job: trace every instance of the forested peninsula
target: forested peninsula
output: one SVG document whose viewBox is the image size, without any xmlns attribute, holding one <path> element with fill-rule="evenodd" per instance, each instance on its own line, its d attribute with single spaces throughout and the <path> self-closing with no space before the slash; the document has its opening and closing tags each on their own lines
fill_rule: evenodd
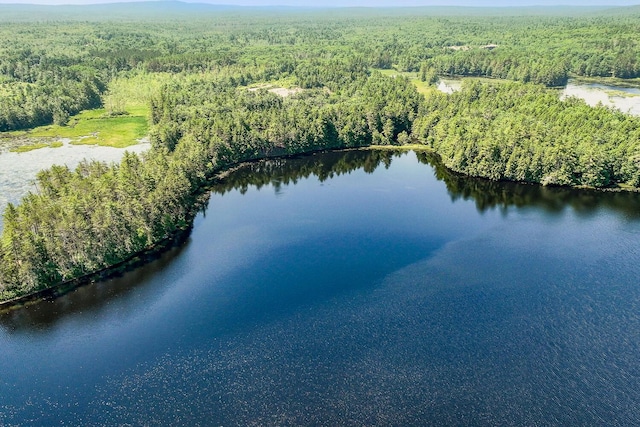
<svg viewBox="0 0 640 427">
<path fill-rule="evenodd" d="M 188 232 L 207 184 L 221 171 L 244 161 L 333 149 L 417 143 L 432 151 L 449 170 L 476 177 L 550 185 L 637 189 L 640 185 L 640 119 L 603 106 L 591 107 L 577 98 L 561 100 L 555 87 L 574 77 L 621 79 L 635 85 L 640 74 L 640 9 L 538 9 L 533 17 L 528 9 L 486 10 L 418 9 L 321 11 L 297 10 L 231 10 L 159 2 L 155 5 L 138 5 L 128 19 L 118 19 L 122 5 L 100 6 L 109 12 L 97 19 L 88 5 L 43 23 L 47 7 L 9 8 L 2 15 L 0 58 L 0 131 L 14 131 L 46 124 L 71 125 L 70 119 L 81 110 L 103 107 L 108 117 L 128 116 L 129 112 L 117 89 L 127 81 L 148 88 L 143 97 L 152 149 L 142 155 L 127 154 L 119 165 L 87 160 L 74 171 L 60 165 L 38 173 L 35 191 L 5 211 L 0 250 L 0 300 L 7 301 L 98 273 L 130 261 L 138 254 L 157 249 Z M 465 80 L 460 91 L 447 95 L 434 88 L 439 77 L 450 75 L 476 77 Z"/>
</svg>

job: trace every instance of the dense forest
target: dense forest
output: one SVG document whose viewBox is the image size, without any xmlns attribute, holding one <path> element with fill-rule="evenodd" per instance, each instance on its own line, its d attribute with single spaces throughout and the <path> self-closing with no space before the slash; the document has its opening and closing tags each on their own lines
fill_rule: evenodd
<svg viewBox="0 0 640 427">
<path fill-rule="evenodd" d="M 609 187 L 623 183 L 636 187 L 640 186 L 640 119 L 600 106 L 594 108 L 573 97 L 562 102 L 555 93 L 537 85 L 513 83 L 492 85 L 475 82 L 463 86 L 462 90 L 449 96 L 436 92 L 429 94 L 413 127 L 413 135 L 434 149 L 448 168 L 468 175 L 500 180 L 574 186 Z"/>
<path fill-rule="evenodd" d="M 408 80 L 387 78 L 378 73 L 368 74 L 365 70 L 356 68 L 352 73 L 339 73 L 342 94 L 330 95 L 321 88 L 285 98 L 264 90 L 250 91 L 230 83 L 235 79 L 190 75 L 167 84 L 152 101 L 151 113 L 153 149 L 140 158 L 133 154 L 127 154 L 120 164 L 109 166 L 99 162 L 85 163 L 74 171 L 59 166 L 42 172 L 37 177 L 38 194 L 30 194 L 18 207 L 10 206 L 4 216 L 2 277 L 4 284 L 15 283 L 14 290 L 5 285 L 5 290 L 21 293 L 46 285 L 72 279 L 117 263 L 171 236 L 174 232 L 187 226 L 193 215 L 200 188 L 218 171 L 239 162 L 268 156 L 301 153 L 320 149 L 368 146 L 373 143 L 390 144 L 402 133 L 406 135 L 417 112 L 420 96 Z M 320 66 L 317 74 L 330 86 L 332 73 L 324 77 Z M 388 105 L 385 96 L 393 96 L 397 103 Z M 353 68 L 354 64 L 344 63 L 345 70 Z"/>
<path fill-rule="evenodd" d="M 242 161 L 329 149 L 421 143 L 433 151 L 447 168 L 464 174 L 498 180 L 590 187 L 640 186 L 640 128 L 638 119 L 604 107 L 591 108 L 578 99 L 561 100 L 553 87 L 564 84 L 570 76 L 632 78 L 640 77 L 639 15 L 634 8 L 621 13 L 583 9 L 580 16 L 570 16 L 565 9 L 528 16 L 515 12 L 452 14 L 443 9 L 333 11 L 204 9 L 160 2 L 149 18 L 95 19 L 76 11 L 68 20 L 25 19 L 15 7 L 0 20 L 0 132 L 27 128 L 50 123 L 65 125 L 76 112 L 105 105 L 117 80 L 158 81 L 147 100 L 152 149 L 143 155 L 127 154 L 119 165 L 87 161 L 74 170 L 59 166 L 41 172 L 36 179 L 37 190 L 6 210 L 0 248 L 0 299 L 6 300 L 78 278 L 119 263 L 188 229 L 205 185 L 219 172 Z M 500 78 L 509 82 L 468 81 L 461 91 L 447 96 L 428 85 L 447 75 Z M 395 69 L 397 74 L 389 77 L 379 70 Z"/>
<path fill-rule="evenodd" d="M 229 67 L 234 71 L 243 70 L 241 84 L 284 77 L 316 59 L 357 59 L 365 67 L 421 72 L 423 76 L 441 75 L 484 76 L 555 86 L 565 84 L 569 76 L 589 76 L 631 78 L 640 77 L 639 31 L 638 10 L 622 8 L 620 13 L 597 13 L 588 8 L 573 8 L 571 18 L 562 8 L 533 17 L 530 9 L 514 9 L 511 16 L 502 11 L 494 11 L 498 16 L 479 14 L 476 10 L 434 9 L 361 10 L 331 11 L 225 9 L 200 7 L 161 2 L 154 6 L 106 7 L 69 8 L 66 13 L 55 8 L 0 5 L 0 122 L 0 131 L 22 129 L 53 122 L 64 124 L 69 116 L 81 110 L 98 106 L 109 81 L 120 72 L 136 69 L 152 72 L 207 72 Z M 319 84 L 309 76 L 306 85 Z"/>
</svg>

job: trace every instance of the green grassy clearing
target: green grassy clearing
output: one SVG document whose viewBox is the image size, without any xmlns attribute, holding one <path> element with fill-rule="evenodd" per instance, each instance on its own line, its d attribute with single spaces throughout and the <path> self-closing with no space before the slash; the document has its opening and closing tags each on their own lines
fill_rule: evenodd
<svg viewBox="0 0 640 427">
<path fill-rule="evenodd" d="M 0 133 L 0 139 L 19 141 L 11 150 L 17 152 L 24 152 L 45 147 L 54 147 L 62 145 L 61 139 L 69 139 L 71 144 L 98 145 L 122 148 L 136 144 L 148 134 L 149 101 L 151 94 L 170 78 L 170 74 L 162 73 L 134 73 L 114 79 L 110 84 L 109 88 L 103 97 L 104 108 L 83 111 L 76 115 L 71 117 L 66 126 L 52 125 L 47 125 L 24 131 L 16 131 Z"/>
<path fill-rule="evenodd" d="M 6 133 L 2 136 L 21 138 L 41 138 L 70 139 L 72 144 L 83 144 L 108 146 L 122 148 L 135 144 L 148 133 L 148 123 L 147 119 L 148 107 L 139 105 L 134 107 L 128 108 L 129 114 L 120 116 L 109 117 L 104 109 L 100 109 L 84 111 L 71 118 L 67 126 L 49 125 L 36 128 L 32 130 Z M 17 147 L 14 151 L 23 151 L 50 146 L 50 144 L 39 143 Z"/>
<path fill-rule="evenodd" d="M 413 79 L 412 78 L 411 83 L 415 85 L 418 92 L 424 95 L 436 89 L 435 88 L 435 87 L 429 84 L 418 79 Z"/>
<path fill-rule="evenodd" d="M 72 144 L 98 145 L 122 148 L 136 144 L 148 134 L 148 118 L 149 110 L 148 101 L 151 93 L 159 87 L 169 76 L 162 74 L 155 75 L 138 74 L 128 77 L 120 77 L 114 80 L 103 98 L 104 108 L 83 111 L 76 115 L 71 117 L 66 126 L 52 125 L 41 126 L 30 130 L 0 133 L 0 139 L 19 139 L 27 142 L 15 147 L 11 151 L 24 152 L 45 147 L 55 147 L 61 139 L 69 139 Z M 42 141 L 42 138 L 51 139 L 56 141 Z"/>
<path fill-rule="evenodd" d="M 393 77 L 400 76 L 407 77 L 416 88 L 418 92 L 424 95 L 430 92 L 435 89 L 434 86 L 430 85 L 426 82 L 420 80 L 419 73 L 417 72 L 401 72 L 394 69 L 372 69 L 372 71 L 376 71 L 381 73 L 381 74 L 389 77 Z"/>
</svg>

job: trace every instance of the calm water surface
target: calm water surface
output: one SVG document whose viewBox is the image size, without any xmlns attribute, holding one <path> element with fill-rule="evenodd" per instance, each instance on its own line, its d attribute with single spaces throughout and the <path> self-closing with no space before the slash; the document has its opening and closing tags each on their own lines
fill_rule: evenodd
<svg viewBox="0 0 640 427">
<path fill-rule="evenodd" d="M 636 425 L 640 423 L 640 202 L 637 194 L 610 194 L 492 183 L 455 177 L 429 164 L 425 155 L 350 152 L 318 155 L 294 160 L 259 163 L 237 172 L 213 191 L 207 211 L 197 218 L 190 241 L 149 266 L 112 281 L 84 287 L 64 297 L 0 315 L 0 425 L 582 425 Z"/>
<path fill-rule="evenodd" d="M 633 88 L 614 86 L 592 83 L 579 83 L 569 82 L 562 92 L 561 97 L 565 98 L 570 96 L 574 96 L 583 99 L 588 105 L 595 106 L 599 104 L 617 109 L 624 113 L 640 116 L 640 88 Z"/>
</svg>

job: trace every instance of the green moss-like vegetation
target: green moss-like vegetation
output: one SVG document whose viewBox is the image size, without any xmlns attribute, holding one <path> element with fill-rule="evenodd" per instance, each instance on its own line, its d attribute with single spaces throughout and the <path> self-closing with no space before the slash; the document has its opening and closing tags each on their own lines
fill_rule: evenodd
<svg viewBox="0 0 640 427">
<path fill-rule="evenodd" d="M 66 126 L 54 125 L 39 127 L 32 130 L 6 133 L 6 137 L 43 139 L 41 138 L 70 139 L 72 144 L 79 144 L 100 145 L 121 148 L 136 144 L 142 138 L 148 134 L 148 121 L 147 116 L 149 110 L 147 106 L 141 105 L 127 109 L 132 113 L 110 117 L 105 109 L 99 109 L 84 111 L 71 118 Z M 18 147 L 14 151 L 23 151 L 50 146 L 50 144 L 40 143 Z"/>
<path fill-rule="evenodd" d="M 640 78 L 630 78 L 626 79 L 611 77 L 599 77 L 577 76 L 572 76 L 572 80 L 577 83 L 590 83 L 607 85 L 621 87 L 640 88 Z"/>
<path fill-rule="evenodd" d="M 74 128 L 73 134 L 81 138 L 72 140 L 72 144 L 94 144 L 111 146 L 120 148 L 135 144 L 148 133 L 148 127 L 147 118 L 143 116 L 121 116 L 119 117 L 110 117 L 89 121 L 79 122 Z M 55 136 L 60 137 L 65 137 L 65 132 L 60 132 Z"/>
<path fill-rule="evenodd" d="M 30 144 L 19 145 L 15 147 L 11 147 L 9 151 L 13 152 L 22 153 L 31 151 L 43 148 L 58 148 L 63 146 L 65 144 L 61 141 L 54 141 L 52 142 L 41 142 Z"/>
<path fill-rule="evenodd" d="M 50 145 L 46 143 L 38 143 L 34 144 L 26 145 L 15 147 L 10 149 L 10 151 L 19 153 L 32 151 L 35 150 L 42 148 L 49 147 Z"/>
<path fill-rule="evenodd" d="M 620 90 L 614 90 L 609 89 L 602 91 L 605 93 L 610 97 L 632 98 L 638 96 L 638 94 L 635 94 L 627 92 Z"/>
</svg>

